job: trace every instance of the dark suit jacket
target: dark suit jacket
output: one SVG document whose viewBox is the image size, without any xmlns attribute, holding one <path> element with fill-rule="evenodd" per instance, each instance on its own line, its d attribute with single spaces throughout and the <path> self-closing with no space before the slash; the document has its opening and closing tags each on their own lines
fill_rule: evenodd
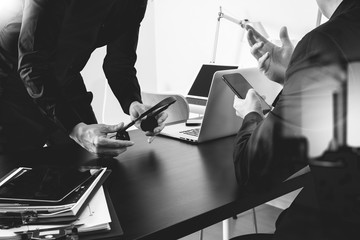
<svg viewBox="0 0 360 240">
<path fill-rule="evenodd" d="M 315 157 L 321 155 L 327 148 L 333 137 L 332 115 L 333 93 L 341 90 L 342 84 L 346 79 L 346 69 L 347 63 L 360 60 L 360 2 L 356 0 L 344 0 L 337 9 L 329 21 L 310 32 L 299 42 L 295 49 L 286 73 L 284 86 L 273 111 L 264 120 L 255 112 L 247 114 L 235 140 L 234 163 L 236 176 L 240 186 L 250 189 L 264 188 L 283 180 L 301 167 L 308 164 L 307 157 Z M 281 220 L 275 235 L 279 239 L 329 239 L 329 235 L 323 236 L 329 229 L 324 229 L 317 215 L 308 206 L 314 204 L 316 198 L 313 190 L 309 187 L 300 193 Z"/>
<path fill-rule="evenodd" d="M 46 0 L 24 0 L 25 6 L 16 18 L 12 19 L 1 33 L 0 49 L 2 54 L 1 63 L 8 68 L 0 66 L 3 77 L 2 82 L 3 96 L 18 94 L 18 99 L 27 92 L 17 85 L 13 84 L 19 80 L 15 74 L 17 70 L 28 93 L 49 117 L 54 119 L 69 131 L 78 123 L 82 122 L 89 123 L 97 123 L 91 107 L 92 94 L 88 93 L 80 73 L 95 49 L 102 46 L 107 46 L 107 51 L 103 66 L 104 72 L 112 90 L 119 101 L 126 114 L 132 101 L 141 101 L 139 84 L 136 75 L 135 67 L 139 28 L 145 12 L 147 1 L 143 0 L 58 0 L 54 1 Z M 19 43 L 18 48 L 13 47 L 17 45 L 17 38 Z"/>
<path fill-rule="evenodd" d="M 326 99 L 320 99 L 322 94 L 329 94 L 338 87 L 333 84 L 331 79 L 323 79 L 327 76 L 334 79 L 343 77 L 335 74 L 344 71 L 345 63 L 360 60 L 360 2 L 353 0 L 345 0 L 340 5 L 329 21 L 310 32 L 299 42 L 295 49 L 286 73 L 285 84 L 274 109 L 264 120 L 255 112 L 247 114 L 236 137 L 234 159 L 235 172 L 239 183 L 242 185 L 258 183 L 262 184 L 276 168 L 282 165 L 274 158 L 275 154 L 274 149 L 276 147 L 281 151 L 285 150 L 284 146 L 275 146 L 279 137 L 297 138 L 302 136 L 304 128 L 317 129 L 322 123 L 323 117 L 315 112 L 326 106 Z M 312 155 L 318 154 L 322 149 L 314 149 L 313 144 L 309 149 Z M 312 121 L 303 121 L 309 114 L 316 114 L 311 116 Z M 284 172 L 281 180 L 290 175 Z M 295 170 L 290 165 L 287 170 Z M 310 145 L 315 143 L 308 139 Z M 328 132 L 329 128 L 323 131 Z"/>
</svg>

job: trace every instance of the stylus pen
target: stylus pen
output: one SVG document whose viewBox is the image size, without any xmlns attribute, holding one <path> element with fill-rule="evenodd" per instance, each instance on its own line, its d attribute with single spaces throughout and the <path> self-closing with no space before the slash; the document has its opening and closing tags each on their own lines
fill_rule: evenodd
<svg viewBox="0 0 360 240">
<path fill-rule="evenodd" d="M 149 144 L 151 144 L 155 138 L 157 136 L 155 135 L 150 137 L 149 137 L 147 141 L 148 141 Z"/>
<path fill-rule="evenodd" d="M 151 111 L 153 111 L 152 109 L 148 109 L 148 110 L 144 112 L 139 116 L 135 119 L 129 123 L 122 129 L 120 129 L 124 131 L 126 130 L 130 127 L 134 125 L 136 122 L 140 120 L 146 116 L 150 114 Z M 157 111 L 156 114 L 158 113 Z"/>
<path fill-rule="evenodd" d="M 132 126 L 138 121 L 145 117 L 149 112 L 147 111 L 145 112 L 135 119 L 126 125 L 121 130 L 125 131 L 126 130 Z"/>
<path fill-rule="evenodd" d="M 120 129 L 124 131 L 126 130 L 130 127 L 134 125 L 136 121 L 140 120 L 138 119 L 134 119 L 136 120 L 132 121 L 125 126 L 123 127 L 125 128 Z"/>
</svg>

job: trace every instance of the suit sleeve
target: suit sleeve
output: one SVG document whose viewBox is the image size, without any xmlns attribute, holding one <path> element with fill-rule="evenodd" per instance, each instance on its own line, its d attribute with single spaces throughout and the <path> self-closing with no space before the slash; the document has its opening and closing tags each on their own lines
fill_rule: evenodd
<svg viewBox="0 0 360 240">
<path fill-rule="evenodd" d="M 52 66 L 54 62 L 54 53 L 57 42 L 57 38 L 60 26 L 55 13 L 54 15 L 53 10 L 58 7 L 53 3 L 57 1 L 45 0 L 26 0 L 24 3 L 23 15 L 18 44 L 18 70 L 21 78 L 30 96 L 34 99 L 47 97 L 54 97 L 56 90 L 56 81 L 53 73 Z"/>
<path fill-rule="evenodd" d="M 249 190 L 267 189 L 283 181 L 298 170 L 307 165 L 306 157 L 307 143 L 301 134 L 301 121 L 299 121 L 299 112 L 296 106 L 300 103 L 295 99 L 282 95 L 279 100 L 275 109 L 264 119 L 257 113 L 253 112 L 245 116 L 243 123 L 235 139 L 235 144 L 233 158 L 236 178 L 239 185 Z"/>
<path fill-rule="evenodd" d="M 278 112 L 274 109 L 264 120 L 258 113 L 252 112 L 245 116 L 243 123 L 235 139 L 234 155 L 233 155 L 236 178 L 240 186 L 244 186 L 250 190 L 261 189 L 269 187 L 284 179 L 285 172 L 289 171 L 288 166 L 282 162 L 283 158 L 278 154 L 282 152 L 277 150 L 281 147 L 282 143 L 280 139 L 280 132 L 284 129 L 280 129 L 281 118 L 278 117 Z M 280 98 L 279 103 L 281 104 L 282 99 Z M 283 167 L 279 167 L 282 163 Z"/>
<path fill-rule="evenodd" d="M 92 94 L 87 91 L 80 73 L 72 71 L 74 56 L 73 54 L 80 51 L 77 46 L 84 46 L 78 43 L 84 39 L 88 39 L 87 43 L 95 40 L 93 36 L 76 37 L 76 34 L 83 34 L 85 31 L 76 31 L 76 27 L 81 30 L 85 29 L 78 26 L 84 23 L 80 21 L 72 21 L 78 24 L 67 24 L 73 20 L 79 20 L 83 16 L 78 16 L 71 11 L 66 12 L 64 8 L 69 7 L 65 1 L 40 0 L 26 0 L 24 6 L 22 24 L 19 37 L 19 54 L 18 71 L 28 93 L 40 110 L 47 118 L 65 131 L 70 132 L 76 124 L 83 122 L 89 124 L 97 122 L 91 106 Z M 73 32 L 68 34 L 69 28 Z M 77 5 L 72 7 L 71 10 L 75 9 Z M 80 4 L 78 0 L 73 3 Z M 81 11 L 87 13 L 89 11 Z M 65 51 L 71 49 L 71 51 Z"/>
<path fill-rule="evenodd" d="M 59 34 L 61 30 L 64 11 L 63 1 L 41 0 L 25 0 L 24 4 L 23 15 L 18 44 L 18 71 L 24 85 L 29 95 L 42 113 L 51 121 L 59 127 L 67 131 L 71 131 L 72 127 L 81 121 L 80 116 L 61 96 L 61 90 L 59 87 L 54 67 L 56 64 L 56 53 L 58 42 Z M 77 102 L 89 102 L 89 100 Z"/>
<path fill-rule="evenodd" d="M 247 114 L 244 119 L 241 127 L 236 136 L 233 157 L 234 161 L 235 173 L 238 183 L 242 185 L 247 185 L 249 178 L 250 174 L 249 169 L 250 171 L 250 164 L 248 156 L 247 158 L 248 153 L 247 149 L 250 149 L 249 143 L 249 139 L 252 135 L 255 129 L 262 123 L 263 119 L 259 114 L 255 112 L 250 112 L 252 113 Z"/>
<path fill-rule="evenodd" d="M 282 181 L 301 168 L 307 165 L 307 156 L 319 156 L 326 150 L 332 138 L 332 100 L 333 92 L 338 90 L 339 84 L 337 77 L 342 65 L 341 53 L 331 39 L 323 34 L 314 34 L 304 38 L 298 45 L 293 56 L 297 58 L 292 60 L 282 92 L 276 105 L 272 112 L 263 120 L 255 113 L 251 113 L 246 116 L 236 137 L 234 153 L 234 166 L 238 183 L 249 188 L 264 188 Z M 322 52 L 317 51 L 316 45 L 321 43 Z"/>
<path fill-rule="evenodd" d="M 112 43 L 108 44 L 107 49 L 107 53 L 104 62 L 103 67 L 105 75 L 108 81 L 110 87 L 115 96 L 118 100 L 125 114 L 129 114 L 129 107 L 132 102 L 136 101 L 141 102 L 140 91 L 140 86 L 136 74 L 137 72 L 134 66 L 137 58 L 136 51 L 137 42 L 138 36 L 138 29 L 134 29 L 132 30 L 128 30 L 128 33 L 121 36 Z"/>
<path fill-rule="evenodd" d="M 136 101 L 141 102 L 140 87 L 136 74 L 135 64 L 137 59 L 136 49 L 137 49 L 140 25 L 146 10 L 146 1 L 133 1 L 134 7 L 130 8 L 131 14 L 129 14 L 129 23 L 120 36 L 116 39 L 107 45 L 107 53 L 103 65 L 103 69 L 112 91 L 120 103 L 122 108 L 125 113 L 129 114 L 129 107 L 132 102 Z"/>
</svg>

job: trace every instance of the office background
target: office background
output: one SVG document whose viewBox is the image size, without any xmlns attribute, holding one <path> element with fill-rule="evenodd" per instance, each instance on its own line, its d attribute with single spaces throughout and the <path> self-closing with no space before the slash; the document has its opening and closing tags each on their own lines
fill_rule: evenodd
<svg viewBox="0 0 360 240">
<path fill-rule="evenodd" d="M 213 48 L 219 7 L 222 6 L 223 12 L 237 19 L 248 19 L 252 21 L 261 21 L 267 32 L 271 41 L 279 43 L 279 29 L 286 24 L 291 38 L 295 43 L 307 32 L 315 27 L 317 15 L 317 6 L 315 0 L 277 0 L 273 1 L 263 0 L 184 0 L 180 1 L 170 0 L 148 0 L 148 8 L 140 30 L 137 67 L 140 84 L 144 91 L 159 92 L 174 92 L 182 94 L 186 94 L 202 64 L 209 63 L 212 59 Z M 88 89 L 95 93 L 93 104 L 96 115 L 100 122 L 112 124 L 121 121 L 128 121 L 128 117 L 123 114 L 115 98 L 106 84 L 106 80 L 102 70 L 102 62 L 106 51 L 104 47 L 94 52 L 90 60 L 83 71 L 83 75 Z M 236 65 L 243 67 L 252 67 L 258 65 L 252 57 L 243 30 L 232 22 L 222 19 L 220 24 L 219 39 L 215 64 Z M 0 0 L 0 8 L 4 14 L 0 15 L 0 25 L 17 7 L 18 1 Z"/>
<path fill-rule="evenodd" d="M 240 1 L 236 0 L 184 0 L 180 1 L 170 0 L 149 0 L 146 15 L 142 23 L 139 41 L 137 67 L 139 80 L 143 90 L 155 92 L 174 92 L 182 94 L 186 94 L 201 65 L 211 61 L 218 13 L 221 5 L 224 13 L 238 19 L 243 19 L 247 18 L 252 21 L 261 21 L 267 32 L 271 41 L 279 42 L 279 29 L 284 25 L 288 26 L 289 35 L 295 43 L 307 32 L 315 27 L 317 15 L 317 6 L 315 0 L 277 0 L 273 1 L 263 0 Z M 128 116 L 123 114 L 119 105 L 105 82 L 105 78 L 101 69 L 102 61 L 107 49 L 101 48 L 94 53 L 83 72 L 84 78 L 89 89 L 95 93 L 93 105 L 96 114 L 100 122 L 112 124 L 122 121 L 128 122 Z M 219 39 L 215 64 L 234 64 L 240 67 L 252 67 L 258 65 L 249 52 L 249 47 L 240 27 L 222 18 L 220 25 Z"/>
</svg>

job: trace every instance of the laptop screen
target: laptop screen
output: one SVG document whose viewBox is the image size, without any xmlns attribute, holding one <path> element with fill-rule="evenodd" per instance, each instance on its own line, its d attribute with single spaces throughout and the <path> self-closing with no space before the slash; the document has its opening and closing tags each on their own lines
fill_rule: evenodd
<svg viewBox="0 0 360 240">
<path fill-rule="evenodd" d="M 236 69 L 238 68 L 237 66 L 219 65 L 207 64 L 203 64 L 193 84 L 188 93 L 188 95 L 195 96 L 204 97 L 208 97 L 209 92 L 213 76 L 215 72 L 222 70 Z"/>
</svg>

